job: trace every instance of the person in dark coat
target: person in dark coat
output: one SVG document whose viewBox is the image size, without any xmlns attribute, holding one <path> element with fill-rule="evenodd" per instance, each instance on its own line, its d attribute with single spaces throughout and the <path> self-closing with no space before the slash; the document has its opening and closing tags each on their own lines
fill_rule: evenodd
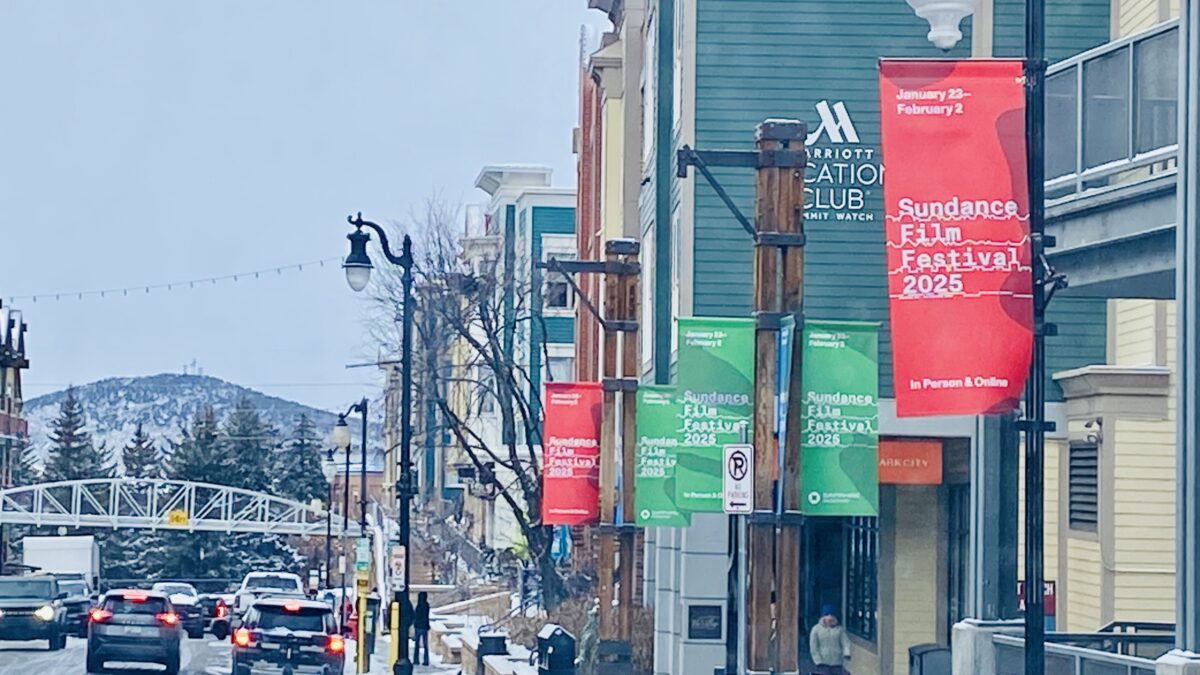
<svg viewBox="0 0 1200 675">
<path fill-rule="evenodd" d="M 428 600 L 427 593 L 422 591 L 418 594 L 418 598 L 413 617 L 414 643 L 413 664 L 430 665 L 429 658 L 430 606 Z M 422 645 L 424 645 L 424 660 L 422 664 L 420 658 Z"/>
</svg>

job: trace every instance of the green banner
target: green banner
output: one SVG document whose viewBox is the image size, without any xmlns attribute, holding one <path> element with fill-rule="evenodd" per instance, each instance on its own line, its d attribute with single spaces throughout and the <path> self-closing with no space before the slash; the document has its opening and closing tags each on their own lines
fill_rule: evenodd
<svg viewBox="0 0 1200 675">
<path fill-rule="evenodd" d="M 675 386 L 643 385 L 638 388 L 636 405 L 637 425 L 637 443 L 635 451 L 635 501 L 636 521 L 639 526 L 685 527 L 690 525 L 690 516 L 679 509 L 676 503 L 677 463 L 677 451 L 681 440 L 682 410 Z"/>
<path fill-rule="evenodd" d="M 810 320 L 804 327 L 802 372 L 803 396 L 801 402 L 801 491 L 802 511 L 808 516 L 876 516 L 878 510 L 878 324 Z"/>
<path fill-rule="evenodd" d="M 678 507 L 685 512 L 722 512 L 722 467 L 724 446 L 741 440 L 744 426 L 747 442 L 751 434 L 750 423 L 753 413 L 753 377 L 755 346 L 755 330 L 753 319 L 695 318 L 680 318 L 677 323 L 678 337 L 677 389 L 682 407 L 682 425 L 678 455 L 676 494 Z"/>
</svg>

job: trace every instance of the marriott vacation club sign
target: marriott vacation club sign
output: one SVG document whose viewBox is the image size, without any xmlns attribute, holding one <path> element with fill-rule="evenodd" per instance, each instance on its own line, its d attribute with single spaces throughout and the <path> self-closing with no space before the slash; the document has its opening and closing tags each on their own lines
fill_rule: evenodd
<svg viewBox="0 0 1200 675">
<path fill-rule="evenodd" d="M 894 365 L 894 388 L 898 416 L 1001 413 L 1017 407 L 1031 362 L 1032 290 L 1026 162 L 1023 67 L 1020 61 L 882 61 L 880 67 L 881 126 L 888 173 L 885 196 L 889 307 Z"/>
<path fill-rule="evenodd" d="M 872 193 L 883 183 L 883 171 L 876 148 L 861 141 L 858 129 L 844 101 L 821 100 L 815 104 L 815 112 L 818 122 L 805 140 L 809 158 L 805 175 L 805 221 L 820 221 L 876 222 L 878 204 L 872 202 Z"/>
</svg>

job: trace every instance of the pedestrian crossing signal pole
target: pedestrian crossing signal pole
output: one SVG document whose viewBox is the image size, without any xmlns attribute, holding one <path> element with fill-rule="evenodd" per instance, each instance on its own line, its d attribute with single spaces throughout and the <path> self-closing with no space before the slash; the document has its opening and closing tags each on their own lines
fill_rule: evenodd
<svg viewBox="0 0 1200 675">
<path fill-rule="evenodd" d="M 746 613 L 744 643 L 747 673 L 798 674 L 800 522 L 799 505 L 799 429 L 798 416 L 801 340 L 793 340 L 791 381 L 787 383 L 789 394 L 787 439 L 775 438 L 778 353 L 778 333 L 783 316 L 795 316 L 797 336 L 803 328 L 803 218 L 806 127 L 801 121 L 770 119 L 757 126 L 754 151 L 695 150 L 685 145 L 678 153 L 678 175 L 685 178 L 690 165 L 696 168 L 754 241 L 753 309 L 756 322 L 755 403 L 752 423 L 754 452 L 754 512 L 748 517 L 747 550 L 747 603 L 737 609 Z M 756 168 L 754 223 L 745 217 L 710 171 L 709 166 Z M 785 459 L 780 470 L 780 451 Z"/>
</svg>

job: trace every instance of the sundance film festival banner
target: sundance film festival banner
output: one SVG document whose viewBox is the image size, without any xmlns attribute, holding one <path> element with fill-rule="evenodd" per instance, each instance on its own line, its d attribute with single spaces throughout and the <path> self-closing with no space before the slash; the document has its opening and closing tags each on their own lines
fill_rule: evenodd
<svg viewBox="0 0 1200 675">
<path fill-rule="evenodd" d="M 690 523 L 690 516 L 679 509 L 676 496 L 678 451 L 682 438 L 683 414 L 675 386 L 641 385 L 637 392 L 636 408 L 637 426 L 637 444 L 635 450 L 635 500 L 636 522 L 639 526 L 687 527 Z"/>
<path fill-rule="evenodd" d="M 543 482 L 541 516 L 543 525 L 581 525 L 599 523 L 599 459 L 603 393 L 601 383 L 565 383 L 551 382 L 545 384 L 543 450 Z"/>
<path fill-rule="evenodd" d="M 894 387 L 898 416 L 999 413 L 1017 407 L 1031 359 L 1032 294 L 1022 63 L 1014 61 L 883 61 L 881 65 L 881 111 L 889 299 L 894 365 Z"/>
<path fill-rule="evenodd" d="M 682 418 L 676 475 L 677 506 L 684 512 L 723 512 L 723 462 L 725 445 L 740 442 L 743 427 L 750 440 L 750 422 L 753 411 L 753 376 L 755 349 L 755 329 L 753 319 L 699 318 L 680 318 L 677 323 L 678 337 L 678 369 L 677 386 Z"/>
<path fill-rule="evenodd" d="M 873 516 L 878 514 L 878 324 L 809 320 L 803 330 L 801 425 L 801 509 L 804 514 L 817 516 Z"/>
</svg>

